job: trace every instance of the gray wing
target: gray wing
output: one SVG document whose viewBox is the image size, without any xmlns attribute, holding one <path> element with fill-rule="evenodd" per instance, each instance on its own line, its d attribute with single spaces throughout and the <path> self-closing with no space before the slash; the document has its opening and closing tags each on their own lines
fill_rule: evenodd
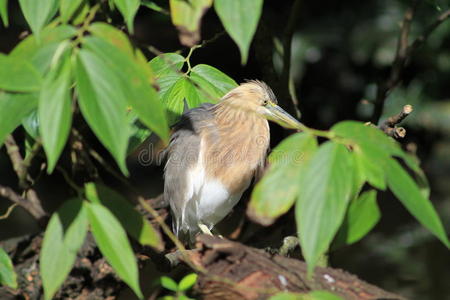
<svg viewBox="0 0 450 300">
<path fill-rule="evenodd" d="M 197 163 L 200 146 L 200 133 L 205 127 L 214 123 L 214 116 L 210 109 L 214 104 L 206 103 L 199 107 L 188 110 L 182 116 L 180 120 L 174 127 L 174 131 L 171 137 L 169 145 L 166 151 L 167 159 L 164 175 L 165 179 L 164 186 L 164 199 L 170 203 L 173 217 L 173 230 L 179 237 L 181 232 L 186 233 L 189 229 L 185 220 L 185 210 L 187 202 L 191 199 L 186 199 L 187 192 L 191 187 L 187 186 L 187 172 Z"/>
</svg>

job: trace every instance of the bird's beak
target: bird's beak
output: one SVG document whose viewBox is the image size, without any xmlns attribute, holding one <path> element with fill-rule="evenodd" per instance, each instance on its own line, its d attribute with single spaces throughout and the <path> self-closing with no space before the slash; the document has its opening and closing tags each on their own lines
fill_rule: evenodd
<svg viewBox="0 0 450 300">
<path fill-rule="evenodd" d="M 268 120 L 269 120 L 273 121 L 286 128 L 293 129 L 302 129 L 302 124 L 279 106 L 271 102 L 269 102 L 265 107 L 264 114 Z"/>
</svg>

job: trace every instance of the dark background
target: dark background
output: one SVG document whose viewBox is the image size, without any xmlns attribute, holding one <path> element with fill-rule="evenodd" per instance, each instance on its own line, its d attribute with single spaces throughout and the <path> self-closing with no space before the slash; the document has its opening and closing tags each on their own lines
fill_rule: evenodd
<svg viewBox="0 0 450 300">
<path fill-rule="evenodd" d="M 310 127 L 326 129 L 340 120 L 351 119 L 367 121 L 371 118 L 377 82 L 386 80 L 393 60 L 401 21 L 410 1 L 369 0 L 324 1 L 303 1 L 293 39 L 291 72 L 294 77 L 303 122 Z M 380 193 L 378 199 L 382 214 L 380 222 L 370 234 L 358 243 L 331 253 L 330 257 L 331 265 L 349 271 L 370 282 L 390 291 L 415 299 L 450 299 L 450 256 L 447 249 L 412 217 L 390 193 Z M 404 104 L 412 104 L 415 112 L 402 124 L 407 130 L 407 137 L 400 141 L 406 149 L 417 153 L 431 186 L 431 198 L 449 233 L 450 227 L 450 104 L 449 98 L 450 74 L 450 20 L 434 32 L 423 46 L 416 51 L 405 70 L 402 84 L 390 94 L 385 103 L 383 118 L 399 112 Z M 241 66 L 238 48 L 228 35 L 222 35 L 217 40 L 195 51 L 191 59 L 193 65 L 200 63 L 211 64 L 241 83 L 245 79 L 262 79 L 270 83 L 281 74 L 267 74 L 265 63 L 257 59 L 259 53 L 271 51 L 276 72 L 281 72 L 281 58 L 273 49 L 273 44 L 254 43 L 250 51 L 248 65 Z M 167 16 L 142 7 L 136 17 L 134 43 L 144 50 L 150 44 L 163 52 L 181 51 L 184 56 L 188 51 L 178 43 L 177 32 Z M 271 227 L 264 229 L 246 221 L 240 240 L 261 247 L 276 245 L 288 234 L 295 234 L 295 225 L 289 213 Z M 283 37 L 293 1 L 266 0 L 257 36 L 271 40 Z M 133 155 L 129 160 L 132 183 L 150 198 L 162 192 L 162 167 L 143 167 Z M 10 1 L 10 28 L 0 27 L 0 51 L 7 54 L 19 41 L 19 35 L 28 29 L 15 1 Z M 37 227 L 25 212 L 17 207 L 8 220 L 0 220 L 0 240 L 35 231 Z M 421 1 L 412 25 L 411 38 L 415 38 L 434 20 L 441 10 L 449 9 L 448 1 Z M 42 178 L 38 188 L 41 198 L 47 199 L 46 208 L 53 209 L 67 197 L 67 188 L 59 174 Z M 202 39 L 209 39 L 223 30 L 221 23 L 211 8 L 202 20 Z M 0 183 L 14 187 L 16 179 L 3 147 L 0 151 Z M 234 215 L 225 221 L 233 227 L 240 221 L 245 210 L 245 199 L 236 209 Z M 272 124 L 272 147 L 289 133 Z M 11 204 L 0 198 L 0 214 Z M 115 15 L 113 20 L 119 27 L 123 24 L 120 15 Z M 275 87 L 275 94 L 284 94 Z M 154 55 L 146 51 L 149 59 Z M 282 104 L 288 99 L 279 99 Z M 167 1 L 158 1 L 164 5 Z"/>
</svg>

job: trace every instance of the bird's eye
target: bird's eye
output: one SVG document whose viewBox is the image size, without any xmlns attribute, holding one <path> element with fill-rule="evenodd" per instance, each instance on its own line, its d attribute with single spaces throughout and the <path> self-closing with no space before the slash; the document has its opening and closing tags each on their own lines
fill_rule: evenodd
<svg viewBox="0 0 450 300">
<path fill-rule="evenodd" d="M 267 99 L 263 100 L 262 105 L 262 106 L 266 106 L 268 104 L 268 100 Z"/>
</svg>

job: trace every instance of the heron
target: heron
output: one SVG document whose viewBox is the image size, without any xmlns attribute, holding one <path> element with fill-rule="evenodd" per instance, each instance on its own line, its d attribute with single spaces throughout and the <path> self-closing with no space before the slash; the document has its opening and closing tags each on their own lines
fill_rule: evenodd
<svg viewBox="0 0 450 300">
<path fill-rule="evenodd" d="M 196 234 L 201 232 L 211 234 L 211 228 L 229 214 L 240 199 L 244 191 L 249 187 L 254 176 L 262 170 L 269 149 L 270 133 L 268 119 L 286 128 L 299 129 L 302 124 L 276 104 L 278 103 L 273 91 L 265 82 L 252 80 L 241 84 L 224 95 L 217 104 L 205 103 L 198 107 L 185 111 L 176 125 L 174 125 L 169 144 L 166 150 L 167 159 L 164 171 L 164 199 L 169 202 L 173 219 L 173 231 L 180 238 L 193 240 Z"/>
</svg>

